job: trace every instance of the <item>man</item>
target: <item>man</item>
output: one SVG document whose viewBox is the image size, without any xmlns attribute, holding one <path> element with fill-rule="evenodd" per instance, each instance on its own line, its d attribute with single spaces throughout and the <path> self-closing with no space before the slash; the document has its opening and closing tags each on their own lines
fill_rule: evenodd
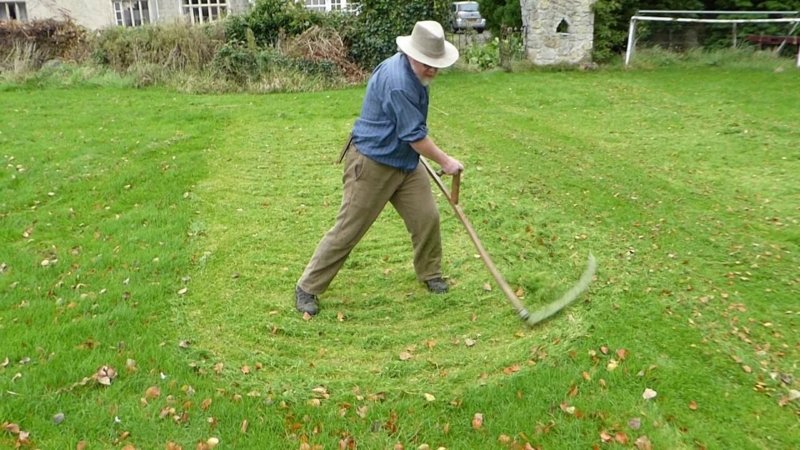
<svg viewBox="0 0 800 450">
<path fill-rule="evenodd" d="M 414 266 L 417 277 L 432 293 L 446 293 L 449 287 L 441 275 L 441 242 L 438 211 L 427 174 L 419 161 L 420 154 L 436 162 L 446 174 L 455 174 L 463 170 L 463 165 L 440 149 L 428 135 L 427 124 L 428 100 L 428 86 L 440 69 L 454 64 L 459 57 L 458 50 L 444 38 L 443 26 L 433 21 L 422 21 L 416 23 L 410 36 L 396 37 L 398 52 L 377 66 L 369 80 L 360 116 L 355 123 L 350 141 L 344 150 L 343 200 L 334 225 L 324 236 L 296 286 L 296 309 L 313 316 L 319 312 L 318 295 L 325 291 L 342 266 L 351 251 L 378 217 L 387 202 L 391 203 L 403 219 L 411 237 L 414 255 Z"/>
</svg>

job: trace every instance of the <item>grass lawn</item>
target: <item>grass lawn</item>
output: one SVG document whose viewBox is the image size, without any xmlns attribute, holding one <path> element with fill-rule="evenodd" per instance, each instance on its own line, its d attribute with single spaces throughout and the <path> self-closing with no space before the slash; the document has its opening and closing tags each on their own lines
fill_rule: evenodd
<svg viewBox="0 0 800 450">
<path fill-rule="evenodd" d="M 797 126 L 800 72 L 717 68 L 626 71 L 443 74 L 432 88 L 429 124 L 434 140 L 465 163 L 460 202 L 495 262 L 530 310 L 556 298 L 577 279 L 591 250 L 600 266 L 589 292 L 565 311 L 532 329 L 516 317 L 443 198 L 440 202 L 449 295 L 429 296 L 413 276 L 409 238 L 396 212 L 387 208 L 322 298 L 321 314 L 306 322 L 293 308 L 293 286 L 323 233 L 332 225 L 341 199 L 341 167 L 333 163 L 359 110 L 364 87 L 322 93 L 206 96 L 110 87 L 44 88 L 0 87 L 0 435 L 0 448 L 84 449 L 137 448 L 216 448 L 383 449 L 629 448 L 800 449 L 800 130 Z"/>
</svg>

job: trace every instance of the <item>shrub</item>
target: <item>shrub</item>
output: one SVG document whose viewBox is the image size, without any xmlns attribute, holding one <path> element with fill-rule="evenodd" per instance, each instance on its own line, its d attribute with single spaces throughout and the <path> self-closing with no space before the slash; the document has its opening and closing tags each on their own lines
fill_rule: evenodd
<svg viewBox="0 0 800 450">
<path fill-rule="evenodd" d="M 113 27 L 101 30 L 93 43 L 93 57 L 96 62 L 108 66 L 121 73 L 128 72 L 133 66 L 155 64 L 174 71 L 198 71 L 210 65 L 215 55 L 224 42 L 224 30 L 220 24 L 192 25 L 181 23 L 163 25 L 151 25 L 133 28 Z"/>
<path fill-rule="evenodd" d="M 272 46 L 277 45 L 283 36 L 295 36 L 300 34 L 311 26 L 321 24 L 323 20 L 322 15 L 306 8 L 301 4 L 292 0 L 258 0 L 248 16 L 229 20 L 226 28 L 228 41 L 246 42 L 246 31 L 248 27 L 252 31 L 256 44 L 263 46 Z"/>
<path fill-rule="evenodd" d="M 411 0 L 400 2 L 393 0 L 361 0 L 361 12 L 358 16 L 353 28 L 347 31 L 346 39 L 351 45 L 351 55 L 363 68 L 370 68 L 374 66 L 397 50 L 395 40 L 397 36 L 410 34 L 415 23 L 421 20 L 436 20 L 443 24 L 447 23 L 447 15 L 450 2 L 441 0 Z"/>
<path fill-rule="evenodd" d="M 512 61 L 524 59 L 524 46 L 522 38 L 518 32 L 514 34 L 510 34 L 505 38 L 494 37 L 492 40 L 484 43 L 474 43 L 462 50 L 462 59 L 468 67 L 475 68 L 482 70 L 492 69 L 501 66 L 506 70 L 510 70 Z"/>
<path fill-rule="evenodd" d="M 77 61 L 83 61 L 88 53 L 87 32 L 68 17 L 62 20 L 49 19 L 45 20 L 34 20 L 29 22 L 7 21 L 0 21 L 0 60 L 15 59 L 25 54 L 30 60 L 27 64 L 34 68 L 38 68 L 45 62 L 52 59 L 59 59 Z"/>
<path fill-rule="evenodd" d="M 213 68 L 216 73 L 228 80 L 240 84 L 255 78 L 259 75 L 259 68 L 258 55 L 257 51 L 240 44 L 234 43 L 225 43 L 216 54 L 213 61 Z"/>
</svg>

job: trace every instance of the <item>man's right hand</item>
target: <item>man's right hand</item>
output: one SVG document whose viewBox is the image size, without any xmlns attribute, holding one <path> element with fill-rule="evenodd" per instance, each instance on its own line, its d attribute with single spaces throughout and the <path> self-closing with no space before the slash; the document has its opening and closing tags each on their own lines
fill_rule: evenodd
<svg viewBox="0 0 800 450">
<path fill-rule="evenodd" d="M 447 174 L 454 175 L 464 170 L 464 167 L 462 163 L 454 158 L 448 156 L 444 164 L 441 165 L 442 170 Z"/>
</svg>

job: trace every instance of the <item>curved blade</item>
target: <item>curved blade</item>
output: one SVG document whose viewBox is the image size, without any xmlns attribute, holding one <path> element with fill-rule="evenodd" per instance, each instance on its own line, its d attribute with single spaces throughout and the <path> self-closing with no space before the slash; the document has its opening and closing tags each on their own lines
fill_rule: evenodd
<svg viewBox="0 0 800 450">
<path fill-rule="evenodd" d="M 566 307 L 578 298 L 589 286 L 596 271 L 597 265 L 595 257 L 590 253 L 588 258 L 587 267 L 578 282 L 560 298 L 532 313 L 525 310 L 518 312 L 530 327 L 547 319 Z"/>
</svg>

